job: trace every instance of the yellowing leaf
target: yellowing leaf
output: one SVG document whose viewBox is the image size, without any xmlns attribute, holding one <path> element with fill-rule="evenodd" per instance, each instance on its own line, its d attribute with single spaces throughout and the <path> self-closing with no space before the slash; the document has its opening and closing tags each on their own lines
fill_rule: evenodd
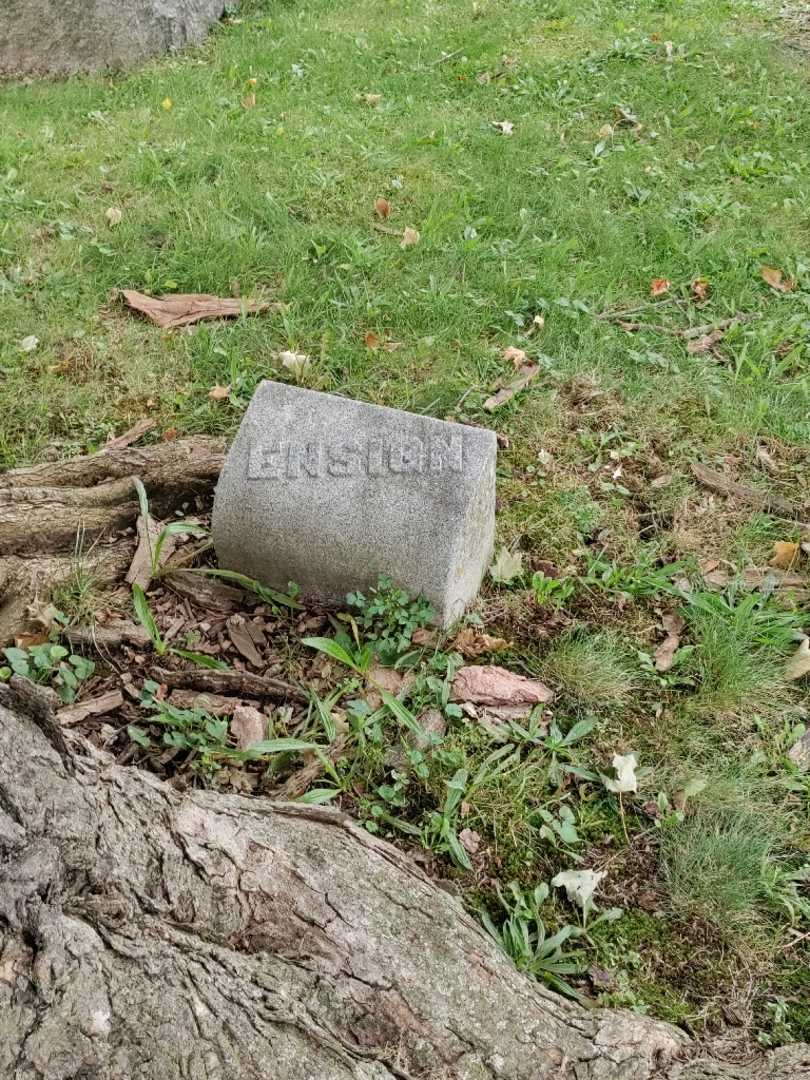
<svg viewBox="0 0 810 1080">
<path fill-rule="evenodd" d="M 208 397 L 213 401 L 219 401 L 227 399 L 230 395 L 231 389 L 230 385 L 226 386 L 216 385 L 208 392 Z"/>
<path fill-rule="evenodd" d="M 792 291 L 795 286 L 795 282 L 791 279 L 786 279 L 780 269 L 769 266 L 762 266 L 760 269 L 760 274 L 763 280 L 772 288 L 777 291 L 784 293 Z"/>
<path fill-rule="evenodd" d="M 403 249 L 418 244 L 421 238 L 420 233 L 416 230 L 410 227 L 406 227 L 403 231 L 400 247 Z"/>
<path fill-rule="evenodd" d="M 375 213 L 380 220 L 386 220 L 390 217 L 391 209 L 389 201 L 383 197 L 379 197 L 375 200 L 374 207 Z"/>
<path fill-rule="evenodd" d="M 504 545 L 500 550 L 490 569 L 490 575 L 495 582 L 502 583 L 508 583 L 523 572 L 523 557 L 520 552 L 512 553 Z"/>
<path fill-rule="evenodd" d="M 791 681 L 797 680 L 810 673 L 810 638 L 805 636 L 802 641 L 797 651 L 791 659 L 786 669 L 786 678 Z"/>
<path fill-rule="evenodd" d="M 170 111 L 173 106 L 173 102 L 171 98 L 167 96 L 167 97 L 163 99 L 162 103 L 162 108 L 166 111 Z"/>
<path fill-rule="evenodd" d="M 783 569 L 790 569 L 799 558 L 800 544 L 793 542 L 776 541 L 773 545 L 773 556 L 770 561 L 770 565 Z"/>
<path fill-rule="evenodd" d="M 502 352 L 502 359 L 511 361 L 516 368 L 520 368 L 527 360 L 527 355 L 525 351 L 514 346 L 507 346 Z"/>
<path fill-rule="evenodd" d="M 650 292 L 652 297 L 658 297 L 667 293 L 671 287 L 671 283 L 668 279 L 662 278 L 654 278 L 650 284 Z"/>
</svg>

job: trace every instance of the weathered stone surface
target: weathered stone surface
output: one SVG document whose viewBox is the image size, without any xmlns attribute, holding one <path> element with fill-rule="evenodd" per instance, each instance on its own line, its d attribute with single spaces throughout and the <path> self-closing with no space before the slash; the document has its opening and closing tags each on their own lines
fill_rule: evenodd
<svg viewBox="0 0 810 1080">
<path fill-rule="evenodd" d="M 375 584 L 379 574 L 387 574 L 413 595 L 424 594 L 435 607 L 438 621 L 447 624 L 459 616 L 475 596 L 492 552 L 494 533 L 496 439 L 492 432 L 268 381 L 258 387 L 220 475 L 214 503 L 213 538 L 221 566 L 246 573 L 278 588 L 297 581 L 305 595 L 329 601 L 343 600 L 347 592 Z"/>
<path fill-rule="evenodd" d="M 41 73 L 62 74 L 130 66 L 150 56 L 200 42 L 224 11 L 226 0 L 116 0 L 0 0 L 0 74 Z"/>
</svg>

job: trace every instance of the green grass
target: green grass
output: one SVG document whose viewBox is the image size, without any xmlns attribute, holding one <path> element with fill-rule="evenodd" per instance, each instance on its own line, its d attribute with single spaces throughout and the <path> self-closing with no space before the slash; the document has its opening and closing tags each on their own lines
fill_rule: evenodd
<svg viewBox="0 0 810 1080">
<path fill-rule="evenodd" d="M 408 705 L 444 708 L 449 733 L 421 759 L 403 754 L 401 727 L 388 715 L 376 735 L 355 717 L 351 744 L 329 780 L 361 817 L 383 807 L 383 832 L 408 843 L 430 842 L 441 873 L 456 876 L 468 899 L 500 909 L 490 881 L 516 878 L 526 890 L 575 865 L 606 867 L 605 896 L 628 914 L 594 932 L 601 961 L 616 971 L 617 986 L 602 997 L 699 1027 L 721 1023 L 727 1001 L 747 1000 L 749 974 L 758 987 L 746 1024 L 774 1039 L 808 1036 L 806 920 L 790 897 L 807 898 L 807 883 L 790 881 L 810 852 L 810 784 L 785 757 L 806 699 L 806 684 L 787 685 L 783 666 L 809 613 L 736 587 L 744 569 L 767 564 L 774 541 L 801 539 L 797 524 L 704 491 L 688 468 L 696 459 L 777 492 L 801 510 L 810 504 L 810 85 L 806 68 L 784 47 L 774 7 L 738 0 L 708 6 L 693 0 L 403 0 L 297 4 L 250 0 L 200 48 L 126 74 L 0 88 L 0 465 L 92 450 L 146 414 L 164 431 L 232 433 L 258 380 L 291 377 L 275 357 L 290 348 L 312 356 L 309 385 L 380 403 L 494 427 L 506 438 L 498 464 L 500 540 L 524 555 L 526 579 L 486 591 L 481 616 L 511 642 L 508 666 L 547 678 L 560 693 L 551 710 L 562 734 L 587 714 L 596 725 L 567 749 L 537 733 L 498 733 L 446 708 L 447 654 L 423 659 Z M 167 334 L 126 312 L 116 294 L 119 289 L 273 296 L 286 306 L 280 313 Z M 470 781 L 451 825 L 478 833 L 482 851 L 475 873 L 460 870 L 429 826 L 459 771 Z M 512 365 L 500 355 L 509 344 L 522 348 L 543 370 L 529 391 L 491 417 L 482 403 Z M 710 785 L 677 816 L 678 794 L 687 778 L 742 775 L 759 768 L 754 811 Z M 706 354 L 691 354 L 677 332 L 737 314 L 751 315 Z M 563 609 L 538 609 L 527 586 L 534 571 L 564 574 L 576 587 Z M 669 673 L 653 669 L 664 614 L 678 610 L 684 616 L 683 656 Z M 615 752 L 638 755 L 641 788 L 618 799 L 602 786 Z M 93 583 L 80 568 L 59 601 L 78 620 L 95 604 Z M 415 228 L 422 238 L 411 248 L 375 226 L 374 200 L 390 200 L 389 229 Z M 301 645 L 292 630 L 279 648 L 291 678 L 301 672 Z M 707 561 L 728 572 L 731 588 L 712 594 L 699 575 Z M 778 266 L 796 287 L 780 294 L 761 279 L 762 265 Z M 573 915 L 556 893 L 544 913 L 552 930 Z M 664 303 L 650 307 L 653 278 L 672 281 Z M 503 768 L 486 765 L 494 748 L 513 745 Z M 696 300 L 690 282 L 708 279 L 708 300 Z M 366 331 L 401 347 L 370 349 Z M 209 400 L 214 384 L 231 386 L 229 400 Z M 787 1012 L 777 1020 L 769 1004 L 783 998 Z M 503 119 L 515 124 L 511 137 L 492 126 Z M 576 842 L 560 813 L 571 813 Z"/>
</svg>

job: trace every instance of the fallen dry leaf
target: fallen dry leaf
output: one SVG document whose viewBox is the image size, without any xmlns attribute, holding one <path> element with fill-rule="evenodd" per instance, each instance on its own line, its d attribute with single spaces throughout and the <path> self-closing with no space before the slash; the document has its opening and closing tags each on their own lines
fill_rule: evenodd
<svg viewBox="0 0 810 1080">
<path fill-rule="evenodd" d="M 508 120 L 501 121 L 492 121 L 492 125 L 500 131 L 503 136 L 511 136 L 514 131 L 514 123 Z"/>
<path fill-rule="evenodd" d="M 377 217 L 384 221 L 389 219 L 391 211 L 391 206 L 389 201 L 383 197 L 379 197 L 375 200 L 374 209 Z"/>
<path fill-rule="evenodd" d="M 115 227 L 122 221 L 123 213 L 119 207 L 110 207 L 105 213 L 105 217 L 110 227 Z"/>
<path fill-rule="evenodd" d="M 421 238 L 419 231 L 410 227 L 406 227 L 403 231 L 400 246 L 402 249 L 418 244 Z"/>
<path fill-rule="evenodd" d="M 411 640 L 414 645 L 423 646 L 429 646 L 434 645 L 437 639 L 436 630 L 424 628 L 420 628 L 414 631 Z"/>
<path fill-rule="evenodd" d="M 290 371 L 295 378 L 300 380 L 311 370 L 312 362 L 310 358 L 307 354 L 299 353 L 292 351 L 284 351 L 277 355 L 283 367 Z"/>
<path fill-rule="evenodd" d="M 243 108 L 247 110 L 254 108 L 257 102 L 257 98 L 255 93 L 251 92 L 243 98 L 241 103 Z"/>
<path fill-rule="evenodd" d="M 231 392 L 231 386 L 216 385 L 210 389 L 208 395 L 209 399 L 213 401 L 219 401 L 226 400 L 229 396 Z"/>
<path fill-rule="evenodd" d="M 555 697 L 552 691 L 540 681 L 522 676 L 495 665 L 469 665 L 459 669 L 452 684 L 451 701 L 458 702 L 470 702 L 490 706 L 533 704 L 549 702 Z"/>
<path fill-rule="evenodd" d="M 671 287 L 671 283 L 668 279 L 662 278 L 654 278 L 650 284 L 650 293 L 652 297 L 659 297 L 667 293 Z"/>
<path fill-rule="evenodd" d="M 672 666 L 675 654 L 680 644 L 680 634 L 685 624 L 683 618 L 676 614 L 667 614 L 662 617 L 662 624 L 667 635 L 665 639 L 655 650 L 655 668 L 660 672 L 667 672 Z"/>
<path fill-rule="evenodd" d="M 788 570 L 792 568 L 799 557 L 800 551 L 800 545 L 794 542 L 776 541 L 773 545 L 773 556 L 770 561 L 770 565 L 781 569 Z"/>
<path fill-rule="evenodd" d="M 786 668 L 786 678 L 791 681 L 797 680 L 810 673 L 810 638 L 804 637 L 799 647 Z"/>
<path fill-rule="evenodd" d="M 762 266 L 760 269 L 760 274 L 765 283 L 778 292 L 787 293 L 793 290 L 796 282 L 791 279 L 786 279 L 780 269 L 769 266 Z"/>
<path fill-rule="evenodd" d="M 380 104 L 382 97 L 381 93 L 367 93 L 363 95 L 363 99 L 369 106 L 375 107 Z"/>
<path fill-rule="evenodd" d="M 525 351 L 515 346 L 508 346 L 501 353 L 503 359 L 512 362 L 515 367 L 519 369 L 527 360 L 527 355 Z"/>
<path fill-rule="evenodd" d="M 710 333 L 702 336 L 694 340 L 690 340 L 687 344 L 687 353 L 694 355 L 700 355 L 713 351 L 717 343 L 722 340 L 725 335 L 725 331 L 721 329 L 716 329 Z"/>
<path fill-rule="evenodd" d="M 255 635 L 251 632 L 252 626 L 240 615 L 233 615 L 226 622 L 228 637 L 239 654 L 253 666 L 259 668 L 265 666 L 262 656 L 257 647 L 257 643 L 254 639 Z"/>
<path fill-rule="evenodd" d="M 453 647 L 464 656 L 468 658 L 475 658 L 484 654 L 503 650 L 509 647 L 509 643 L 503 638 L 492 636 L 472 626 L 468 626 L 461 629 L 456 635 L 453 642 Z"/>
<path fill-rule="evenodd" d="M 707 301 L 710 289 L 708 280 L 702 277 L 698 277 L 692 281 L 690 286 L 693 299 L 699 302 Z"/>
<path fill-rule="evenodd" d="M 800 739 L 792 746 L 788 752 L 788 757 L 803 771 L 810 768 L 810 730 L 804 733 Z"/>
<path fill-rule="evenodd" d="M 459 840 L 466 851 L 470 854 L 475 855 L 479 849 L 481 840 L 480 834 L 473 830 L 466 828 L 461 830 L 458 836 Z"/>
<path fill-rule="evenodd" d="M 162 328 L 169 329 L 191 324 L 204 320 L 240 317 L 243 313 L 256 314 L 269 310 L 270 306 L 267 302 L 250 301 L 228 298 L 221 298 L 206 294 L 180 294 L 157 297 L 151 297 L 133 290 L 124 290 L 122 294 L 127 305 L 145 316 Z"/>
<path fill-rule="evenodd" d="M 21 352 L 29 353 L 36 351 L 39 345 L 39 338 L 35 335 L 28 335 L 21 340 L 20 345 Z"/>
<path fill-rule="evenodd" d="M 247 750 L 252 746 L 263 741 L 267 732 L 267 719 L 259 710 L 252 706 L 240 705 L 234 711 L 229 727 L 231 734 L 236 738 L 236 750 L 241 751 Z"/>
<path fill-rule="evenodd" d="M 504 405 L 523 389 L 536 377 L 540 370 L 539 365 L 528 364 L 519 369 L 518 377 L 506 386 L 499 390 L 485 401 L 483 407 L 485 411 L 492 412 Z"/>
<path fill-rule="evenodd" d="M 763 445 L 758 445 L 755 454 L 755 459 L 767 469 L 774 472 L 778 472 L 778 466 L 776 462 L 767 447 Z"/>
<path fill-rule="evenodd" d="M 612 137 L 614 133 L 614 127 L 610 124 L 605 124 L 598 130 L 597 135 L 599 139 L 604 140 Z"/>
<path fill-rule="evenodd" d="M 380 708 L 383 702 L 381 691 L 385 691 L 395 697 L 412 684 L 415 676 L 410 672 L 404 674 L 394 669 L 378 664 L 372 664 L 366 676 L 366 702 L 373 709 Z"/>
<path fill-rule="evenodd" d="M 368 330 L 364 335 L 364 342 L 366 347 L 373 350 L 379 348 L 382 343 L 381 339 L 375 332 Z"/>
</svg>

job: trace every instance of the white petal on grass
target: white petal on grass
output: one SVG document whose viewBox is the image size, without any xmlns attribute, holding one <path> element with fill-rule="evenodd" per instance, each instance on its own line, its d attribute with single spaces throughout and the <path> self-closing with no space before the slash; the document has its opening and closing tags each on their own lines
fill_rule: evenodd
<svg viewBox="0 0 810 1080">
<path fill-rule="evenodd" d="M 504 546 L 500 550 L 490 569 L 490 575 L 495 582 L 502 583 L 508 583 L 523 572 L 523 557 L 521 552 L 512 553 Z"/>
<path fill-rule="evenodd" d="M 595 871 L 587 870 L 571 870 L 558 873 L 552 880 L 551 884 L 556 888 L 565 888 L 569 901 L 578 904 L 585 912 L 591 907 L 593 895 L 602 879 L 606 876 L 606 871 Z"/>
<path fill-rule="evenodd" d="M 279 354 L 279 359 L 284 367 L 291 372 L 296 379 L 300 379 L 310 371 L 312 365 L 312 361 L 308 355 L 291 351 L 284 351 Z"/>
<path fill-rule="evenodd" d="M 638 784 L 636 773 L 637 761 L 635 754 L 631 753 L 626 755 L 614 754 L 612 763 L 616 774 L 616 778 L 602 777 L 604 785 L 609 791 L 616 793 L 637 792 Z"/>
</svg>

